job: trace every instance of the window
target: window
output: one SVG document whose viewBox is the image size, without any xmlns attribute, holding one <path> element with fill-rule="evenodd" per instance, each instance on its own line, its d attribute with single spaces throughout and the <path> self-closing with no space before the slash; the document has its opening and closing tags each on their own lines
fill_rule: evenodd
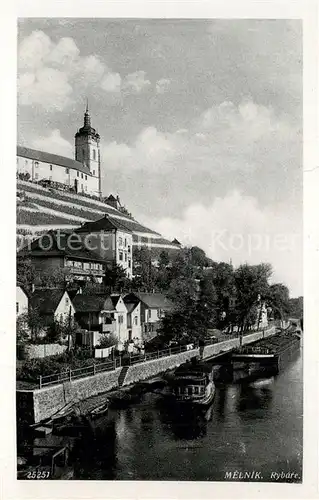
<svg viewBox="0 0 319 500">
<path fill-rule="evenodd" d="M 125 252 L 125 262 L 127 262 L 127 254 Z"/>
<path fill-rule="evenodd" d="M 118 240 L 119 246 L 122 246 L 123 245 L 123 241 L 121 237 L 120 236 Z"/>
<path fill-rule="evenodd" d="M 132 252 L 131 251 L 131 248 L 129 244 L 128 246 L 128 253 Z"/>
<path fill-rule="evenodd" d="M 67 175 L 68 173 L 69 175 L 69 168 L 66 168 L 65 170 Z"/>
<path fill-rule="evenodd" d="M 81 179 L 83 179 L 83 173 L 81 173 Z"/>
<path fill-rule="evenodd" d="M 87 191 L 87 185 L 85 185 L 85 191 Z"/>
<path fill-rule="evenodd" d="M 137 326 L 138 324 L 138 316 L 135 316 L 134 319 L 134 325 Z"/>
<path fill-rule="evenodd" d="M 93 159 L 96 160 L 96 151 L 97 150 L 93 149 Z"/>
<path fill-rule="evenodd" d="M 148 319 L 152 318 L 151 317 L 151 309 L 148 309 L 147 313 L 148 315 Z"/>
<path fill-rule="evenodd" d="M 87 180 L 87 175 L 85 175 L 85 180 Z"/>
<path fill-rule="evenodd" d="M 66 297 L 65 302 L 66 306 L 70 305 L 69 304 L 69 299 L 70 298 Z"/>
<path fill-rule="evenodd" d="M 39 177 L 38 173 L 35 174 L 35 179 L 37 180 Z"/>
<path fill-rule="evenodd" d="M 37 162 L 35 162 L 35 167 L 38 168 L 39 167 L 39 163 Z"/>
<path fill-rule="evenodd" d="M 53 168 L 51 163 L 50 167 L 50 171 L 52 171 Z"/>
<path fill-rule="evenodd" d="M 123 252 L 120 252 L 119 255 L 119 260 L 122 261 L 123 261 Z"/>
<path fill-rule="evenodd" d="M 85 157 L 85 149 L 82 149 L 82 154 L 84 160 Z"/>
<path fill-rule="evenodd" d="M 95 177 L 95 170 L 93 170 L 93 174 Z"/>
<path fill-rule="evenodd" d="M 81 184 L 81 189 L 83 192 L 83 184 Z"/>
<path fill-rule="evenodd" d="M 123 315 L 119 315 L 118 318 L 118 320 L 119 324 L 123 324 Z"/>
<path fill-rule="evenodd" d="M 16 312 L 18 315 L 19 311 L 19 304 L 20 303 L 16 302 Z"/>
<path fill-rule="evenodd" d="M 199 387 L 198 386 L 194 386 L 194 394 L 197 395 L 199 394 Z"/>
<path fill-rule="evenodd" d="M 128 266 L 131 267 L 131 260 L 129 258 L 128 262 Z"/>
<path fill-rule="evenodd" d="M 79 177 L 79 171 L 77 171 L 77 177 Z"/>
<path fill-rule="evenodd" d="M 127 239 L 125 237 L 125 243 L 124 244 L 126 248 L 127 245 Z"/>
<path fill-rule="evenodd" d="M 69 267 L 73 267 L 73 263 L 74 264 L 72 260 L 67 260 L 67 266 Z"/>
</svg>

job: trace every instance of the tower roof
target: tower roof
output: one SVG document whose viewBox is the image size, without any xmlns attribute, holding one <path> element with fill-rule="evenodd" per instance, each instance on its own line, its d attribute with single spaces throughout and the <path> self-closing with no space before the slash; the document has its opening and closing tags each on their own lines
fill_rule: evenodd
<svg viewBox="0 0 319 500">
<path fill-rule="evenodd" d="M 90 135 L 94 137 L 95 139 L 99 140 L 100 136 L 97 132 L 91 125 L 91 118 L 89 113 L 88 100 L 87 98 L 86 109 L 84 115 L 84 123 L 83 127 L 81 127 L 75 135 L 75 137 L 83 136 L 85 135 L 86 136 Z"/>
</svg>

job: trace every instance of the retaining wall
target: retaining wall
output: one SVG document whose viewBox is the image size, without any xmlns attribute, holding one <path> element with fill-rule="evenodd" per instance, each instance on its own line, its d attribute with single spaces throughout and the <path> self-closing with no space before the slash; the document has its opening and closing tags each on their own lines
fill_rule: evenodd
<svg viewBox="0 0 319 500">
<path fill-rule="evenodd" d="M 34 421 L 35 423 L 51 416 L 70 402 L 81 400 L 112 390 L 118 386 L 118 379 L 121 369 L 120 367 L 115 370 L 110 372 L 105 372 L 92 376 L 53 386 L 45 387 L 41 389 L 37 389 L 33 391 Z"/>
<path fill-rule="evenodd" d="M 129 368 L 124 381 L 124 386 L 129 384 L 150 378 L 173 368 L 177 367 L 193 357 L 199 355 L 199 349 L 194 349 L 164 358 L 147 361 L 141 364 L 137 364 L 129 367 Z"/>
</svg>

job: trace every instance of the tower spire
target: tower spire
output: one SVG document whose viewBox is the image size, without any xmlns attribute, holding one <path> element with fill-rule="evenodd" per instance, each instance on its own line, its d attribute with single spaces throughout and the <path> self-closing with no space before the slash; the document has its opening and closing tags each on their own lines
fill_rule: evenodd
<svg viewBox="0 0 319 500">
<path fill-rule="evenodd" d="M 86 98 L 86 110 L 84 116 L 84 127 L 87 128 L 91 127 L 91 119 L 89 114 L 88 103 L 88 98 Z"/>
</svg>

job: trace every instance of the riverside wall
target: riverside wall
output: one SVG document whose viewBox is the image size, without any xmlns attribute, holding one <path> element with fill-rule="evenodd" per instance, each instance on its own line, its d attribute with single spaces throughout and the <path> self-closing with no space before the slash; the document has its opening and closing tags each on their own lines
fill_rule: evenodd
<svg viewBox="0 0 319 500">
<path fill-rule="evenodd" d="M 52 386 L 42 387 L 41 389 L 27 390 L 17 390 L 17 414 L 28 419 L 30 423 L 36 423 L 49 418 L 69 403 L 81 400 L 118 388 L 118 381 L 122 368 L 118 368 L 112 371 L 104 372 L 98 374 Z M 129 367 L 123 384 L 125 386 L 153 377 L 173 368 L 177 367 L 193 357 L 199 355 L 199 349 L 194 349 L 170 356 L 144 362 Z M 203 358 L 207 359 L 222 352 L 226 352 L 234 348 L 239 346 L 239 339 L 237 338 L 204 347 Z M 265 337 L 275 334 L 275 326 L 262 332 L 256 332 L 243 338 L 243 344 L 250 343 Z"/>
</svg>

